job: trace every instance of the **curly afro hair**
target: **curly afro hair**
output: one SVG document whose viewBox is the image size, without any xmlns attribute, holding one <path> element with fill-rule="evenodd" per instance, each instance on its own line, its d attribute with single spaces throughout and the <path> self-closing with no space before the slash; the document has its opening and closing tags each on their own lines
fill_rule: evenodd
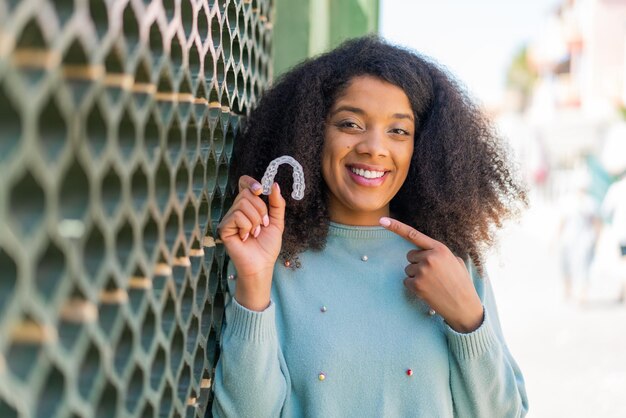
<svg viewBox="0 0 626 418">
<path fill-rule="evenodd" d="M 232 168 L 234 179 L 246 174 L 260 180 L 269 162 L 282 155 L 291 155 L 302 164 L 306 181 L 305 198 L 299 201 L 288 199 L 282 253 L 284 259 L 290 258 L 307 249 L 322 249 L 325 244 L 330 221 L 327 203 L 328 191 L 322 176 L 321 161 L 325 123 L 329 110 L 336 99 L 355 76 L 370 75 L 400 87 L 408 97 L 414 113 L 415 122 L 414 151 L 407 179 L 390 204 L 391 215 L 448 246 L 458 257 L 470 257 L 481 271 L 484 251 L 493 243 L 495 229 L 527 203 L 525 191 L 514 176 L 495 131 L 486 117 L 450 75 L 432 61 L 411 51 L 392 45 L 374 35 L 347 41 L 335 50 L 303 62 L 279 78 L 275 84 L 263 94 L 256 108 L 250 112 L 245 128 L 236 140 Z M 285 197 L 291 191 L 291 169 L 281 167 L 276 177 Z"/>
</svg>

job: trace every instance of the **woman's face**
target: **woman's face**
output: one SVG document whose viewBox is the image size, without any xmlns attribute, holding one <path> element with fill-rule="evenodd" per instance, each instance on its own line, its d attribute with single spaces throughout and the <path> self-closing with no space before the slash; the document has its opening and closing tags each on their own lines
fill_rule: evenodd
<svg viewBox="0 0 626 418">
<path fill-rule="evenodd" d="M 377 225 L 380 217 L 389 215 L 389 203 L 399 190 L 407 176 L 414 146 L 413 140 L 415 129 L 413 114 L 408 97 L 401 88 L 372 76 L 359 76 L 354 78 L 332 106 L 326 120 L 324 145 L 322 155 L 322 173 L 329 190 L 329 208 L 331 221 L 352 225 Z"/>
</svg>

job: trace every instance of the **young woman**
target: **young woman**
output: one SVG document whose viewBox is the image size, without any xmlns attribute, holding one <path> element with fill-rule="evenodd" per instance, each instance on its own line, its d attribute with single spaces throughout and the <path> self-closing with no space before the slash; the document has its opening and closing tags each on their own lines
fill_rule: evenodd
<svg viewBox="0 0 626 418">
<path fill-rule="evenodd" d="M 221 341 L 221 355 L 215 374 L 213 414 L 220 417 L 520 417 L 526 414 L 527 402 L 522 376 L 503 339 L 491 287 L 482 270 L 483 252 L 492 240 L 494 229 L 526 202 L 524 192 L 513 179 L 497 140 L 487 120 L 445 72 L 425 58 L 371 36 L 347 42 L 334 51 L 305 62 L 283 76 L 261 99 L 236 147 L 234 167 L 240 191 L 219 226 L 219 233 L 230 257 L 229 278 L 230 294 Z M 302 164 L 307 185 L 301 201 L 290 199 L 291 169 L 280 168 L 267 202 L 262 198 L 260 180 L 269 162 L 282 155 L 291 155 Z"/>
</svg>

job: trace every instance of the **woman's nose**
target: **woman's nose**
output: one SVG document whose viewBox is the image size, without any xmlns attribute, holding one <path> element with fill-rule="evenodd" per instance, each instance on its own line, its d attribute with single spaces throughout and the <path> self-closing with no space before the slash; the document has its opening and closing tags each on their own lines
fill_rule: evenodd
<svg viewBox="0 0 626 418">
<path fill-rule="evenodd" d="M 370 129 L 361 136 L 361 140 L 357 143 L 355 147 L 355 152 L 363 154 L 368 154 L 373 157 L 384 156 L 388 156 L 388 150 L 386 146 L 385 136 L 383 131 L 374 129 Z"/>
</svg>

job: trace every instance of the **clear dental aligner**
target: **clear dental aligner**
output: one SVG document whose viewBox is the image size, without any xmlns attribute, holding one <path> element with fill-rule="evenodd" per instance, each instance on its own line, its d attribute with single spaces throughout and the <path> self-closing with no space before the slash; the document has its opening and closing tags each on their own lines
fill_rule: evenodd
<svg viewBox="0 0 626 418">
<path fill-rule="evenodd" d="M 301 200 L 304 195 L 305 186 L 304 175 L 302 167 L 293 157 L 285 155 L 277 158 L 270 162 L 262 178 L 263 194 L 268 196 L 271 192 L 271 187 L 274 181 L 274 178 L 280 165 L 285 163 L 291 165 L 293 169 L 293 190 L 291 196 L 297 200 Z"/>
</svg>

